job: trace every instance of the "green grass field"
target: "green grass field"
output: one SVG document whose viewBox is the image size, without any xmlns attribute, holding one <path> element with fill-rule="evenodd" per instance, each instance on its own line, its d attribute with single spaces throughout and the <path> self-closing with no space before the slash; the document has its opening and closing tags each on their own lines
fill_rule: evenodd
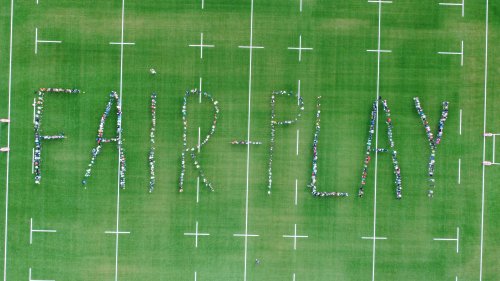
<svg viewBox="0 0 500 281">
<path fill-rule="evenodd" d="M 203 0 L 177 1 L 132 0 L 120 1 L 13 1 L 12 61 L 10 57 L 11 0 L 0 0 L 0 118 L 7 118 L 11 93 L 9 137 L 7 124 L 0 124 L 0 147 L 7 146 L 10 137 L 10 154 L 0 153 L 0 237 L 1 261 L 5 261 L 3 281 L 28 280 L 31 267 L 33 280 L 200 280 L 305 280 L 406 281 L 499 280 L 500 219 L 500 166 L 483 167 L 483 111 L 485 92 L 485 1 L 465 1 L 465 17 L 461 16 L 461 6 L 440 6 L 437 1 L 396 0 L 384 5 L 362 1 L 303 0 L 301 13 L 299 0 Z M 184 193 L 178 192 L 182 143 L 182 102 L 185 89 L 198 88 L 202 77 L 202 89 L 218 100 L 221 111 L 214 137 L 203 147 L 199 159 L 208 179 L 214 184 L 215 193 L 201 186 L 197 203 L 197 172 L 188 158 Z M 365 197 L 357 197 L 369 125 L 370 110 L 378 91 L 389 103 L 394 124 L 394 136 L 403 179 L 403 200 L 396 200 L 390 155 L 380 153 L 376 170 L 371 162 Z M 127 164 L 127 188 L 117 192 L 117 147 L 113 144 L 105 144 L 85 190 L 81 183 L 95 140 L 98 124 L 111 90 L 119 92 L 122 85 L 123 124 Z M 267 173 L 269 154 L 271 91 L 278 90 L 298 91 L 298 81 L 306 109 L 297 124 L 277 128 L 274 154 L 272 195 L 267 195 Z M 500 55 L 500 4 L 490 0 L 489 16 L 486 132 L 500 133 L 498 86 Z M 33 99 L 39 87 L 78 88 L 86 92 L 77 96 L 46 94 L 42 129 L 47 135 L 65 131 L 66 141 L 43 141 L 41 185 L 35 185 L 31 169 L 33 141 Z M 413 96 L 419 96 L 434 131 L 437 127 L 442 100 L 451 102 L 443 140 L 437 151 L 435 197 L 428 199 L 427 164 L 430 151 L 423 126 L 414 107 Z M 349 192 L 348 198 L 314 198 L 306 187 L 310 180 L 316 97 L 322 95 L 322 127 L 319 143 L 318 190 Z M 198 128 L 207 133 L 213 120 L 211 104 L 190 97 L 188 108 L 188 145 L 196 145 Z M 150 93 L 158 92 L 156 147 L 156 189 L 148 194 L 149 174 L 148 162 L 150 117 Z M 276 103 L 278 119 L 290 118 L 296 111 L 295 101 L 282 98 Z M 233 139 L 246 140 L 249 133 L 252 140 L 264 142 L 259 146 L 229 145 Z M 379 147 L 388 146 L 385 122 L 380 121 Z M 493 139 L 486 137 L 486 160 L 493 161 Z M 33 233 L 33 242 L 30 246 L 30 218 L 34 229 L 57 230 L 57 233 Z M 35 32 L 38 27 L 38 40 L 61 40 L 61 44 L 39 43 L 35 54 Z M 196 222 L 202 235 L 195 248 L 195 238 L 183 234 L 195 231 Z M 122 40 L 122 7 L 124 11 L 123 41 L 136 44 L 122 46 L 108 44 Z M 381 53 L 379 72 L 377 53 L 365 51 L 377 49 L 380 34 L 380 48 L 392 53 Z M 455 238 L 459 227 L 459 253 L 455 241 L 434 241 L 433 238 Z M 202 51 L 189 44 L 199 44 L 202 32 L 204 44 L 215 45 Z M 464 40 L 463 67 L 459 55 L 441 55 L 437 52 L 460 52 Z M 105 135 L 112 137 L 116 118 L 110 118 Z M 282 236 L 294 234 L 294 224 L 299 236 L 295 251 L 293 239 Z M 298 54 L 299 35 L 303 47 L 314 48 Z M 251 35 L 253 45 L 264 49 L 237 48 L 249 45 Z M 243 233 L 260 235 L 256 237 L 234 237 Z M 360 239 L 376 235 L 386 240 Z M 458 160 L 461 164 L 461 177 L 458 185 Z M 148 72 L 152 66 L 159 72 L 154 76 Z M 104 234 L 119 230 L 130 234 Z M 295 205 L 295 182 L 299 188 Z M 463 115 L 460 135 L 460 109 Z"/>
</svg>

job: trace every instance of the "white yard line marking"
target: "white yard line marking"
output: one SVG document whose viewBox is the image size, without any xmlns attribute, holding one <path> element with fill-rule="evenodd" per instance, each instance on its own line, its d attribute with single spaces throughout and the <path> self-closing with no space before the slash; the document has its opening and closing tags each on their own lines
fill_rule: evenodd
<svg viewBox="0 0 500 281">
<path fill-rule="evenodd" d="M 390 4 L 393 2 L 391 1 L 375 0 L 368 0 L 369 3 L 373 3 L 384 4 Z"/>
<path fill-rule="evenodd" d="M 459 52 L 438 52 L 438 54 L 445 55 L 460 55 L 461 59 L 461 66 L 463 66 L 464 54 L 464 44 L 462 39 L 461 44 L 461 51 Z"/>
<path fill-rule="evenodd" d="M 55 230 L 51 230 L 37 229 L 33 229 L 33 220 L 34 219 L 30 218 L 30 245 L 32 245 L 32 240 L 33 240 L 32 236 L 33 236 L 32 234 L 36 232 L 41 233 L 54 233 L 58 232 Z"/>
<path fill-rule="evenodd" d="M 215 46 L 216 45 L 211 45 L 203 44 L 203 33 L 201 33 L 201 35 L 200 44 L 191 44 L 187 46 L 192 47 L 199 47 L 200 49 L 200 59 L 203 59 L 203 48 L 214 48 Z"/>
<path fill-rule="evenodd" d="M 32 279 L 32 269 L 30 266 L 29 271 L 29 281 L 56 281 L 54 280 L 42 280 Z"/>
<path fill-rule="evenodd" d="M 292 276 L 292 281 L 296 281 L 296 276 L 294 272 Z"/>
<path fill-rule="evenodd" d="M 196 199 L 196 203 L 199 203 L 199 186 L 200 180 L 198 175 L 197 180 Z"/>
<path fill-rule="evenodd" d="M 308 236 L 306 235 L 297 235 L 297 224 L 294 224 L 294 234 L 292 235 L 283 235 L 284 238 L 293 238 L 294 240 L 294 250 L 296 250 L 297 240 L 297 238 L 308 238 Z"/>
<path fill-rule="evenodd" d="M 373 49 L 369 49 L 365 51 L 369 52 L 384 53 L 390 53 L 393 51 L 391 50 L 387 50 L 375 49 L 377 50 Z"/>
<path fill-rule="evenodd" d="M 120 162 L 121 148 L 120 146 L 118 152 L 117 167 L 117 187 L 116 210 L 116 221 L 115 242 L 115 276 L 114 280 L 118 281 L 118 275 L 119 237 L 120 234 L 130 234 L 128 233 L 124 233 L 120 231 L 119 223 L 120 219 Z M 124 49 L 125 43 L 124 38 L 125 24 L 125 0 L 122 0 L 121 19 L 121 24 L 120 49 L 120 67 L 119 90 L 120 103 L 119 106 L 123 109 L 122 105 L 123 103 L 123 73 Z M 119 132 L 118 139 L 121 139 L 121 132 Z"/>
<path fill-rule="evenodd" d="M 130 232 L 128 231 L 106 231 L 103 233 L 108 234 L 113 234 L 117 235 L 122 234 L 130 234 Z"/>
<path fill-rule="evenodd" d="M 461 160 L 459 157 L 458 162 L 458 184 L 461 184 Z"/>
<path fill-rule="evenodd" d="M 253 234 L 233 234 L 234 237 L 258 237 L 261 235 Z"/>
<path fill-rule="evenodd" d="M 298 200 L 298 179 L 296 179 L 295 182 L 295 206 L 297 206 Z"/>
<path fill-rule="evenodd" d="M 204 0 L 201 0 L 201 9 L 204 9 Z"/>
<path fill-rule="evenodd" d="M 38 50 L 38 44 L 41 43 L 53 43 L 58 44 L 62 43 L 62 41 L 56 40 L 39 40 L 38 37 L 38 29 L 36 26 L 35 31 L 35 54 L 37 54 Z"/>
<path fill-rule="evenodd" d="M 386 240 L 389 238 L 385 237 L 373 237 L 363 236 L 365 237 L 361 237 L 361 239 L 366 240 Z"/>
<path fill-rule="evenodd" d="M 461 6 L 461 14 L 463 18 L 464 16 L 464 7 L 465 5 L 464 0 L 462 0 L 462 3 L 439 3 L 439 5 L 444 6 Z"/>
<path fill-rule="evenodd" d="M 313 49 L 314 48 L 306 47 L 302 47 L 302 38 L 300 34 L 299 36 L 299 46 L 297 47 L 288 47 L 289 50 L 298 50 L 299 56 L 298 54 L 298 59 L 300 63 L 301 61 L 302 55 L 302 51 L 312 51 Z"/>
<path fill-rule="evenodd" d="M 459 118 L 459 134 L 462 135 L 462 109 L 460 109 Z"/>
<path fill-rule="evenodd" d="M 299 129 L 297 129 L 297 133 L 296 148 L 296 154 L 298 157 L 299 153 Z"/>
<path fill-rule="evenodd" d="M 495 163 L 496 142 L 496 136 L 494 133 L 493 137 L 493 141 L 492 154 L 492 162 Z"/>
<path fill-rule="evenodd" d="M 135 43 L 133 42 L 111 42 L 108 44 L 113 45 L 135 45 Z"/>
<path fill-rule="evenodd" d="M 303 10 L 303 0 L 300 0 L 300 12 L 304 11 Z"/>
<path fill-rule="evenodd" d="M 3 280 L 6 281 L 7 271 L 7 259 L 8 249 L 7 245 L 8 241 L 8 217 L 9 195 L 9 187 L 10 165 L 10 151 L 11 150 L 7 151 L 6 168 L 5 191 L 5 212 L 4 235 L 4 249 L 3 272 Z M 9 47 L 9 62 L 8 85 L 8 114 L 7 119 L 11 120 L 11 107 L 12 85 L 12 69 L 13 47 L 13 28 L 14 6 L 14 0 L 11 0 L 10 5 L 10 24 Z M 10 133 L 11 125 L 10 121 L 7 125 L 7 147 L 11 148 L 10 147 Z"/>
<path fill-rule="evenodd" d="M 458 226 L 456 232 L 457 237 L 455 238 L 433 238 L 434 241 L 455 241 L 456 243 L 456 252 L 458 255 L 459 251 L 459 249 L 460 231 Z"/>
<path fill-rule="evenodd" d="M 202 92 L 203 94 L 202 89 L 202 77 L 200 77 L 199 80 L 199 93 L 200 91 L 199 98 L 199 103 L 201 103 L 202 97 Z"/>
<path fill-rule="evenodd" d="M 489 11 L 489 0 L 486 0 L 485 15 L 485 59 L 484 68 L 485 66 L 484 75 L 484 93 L 483 116 L 483 146 L 482 159 L 484 163 L 486 154 L 486 135 L 487 122 L 487 93 L 488 71 L 488 33 Z M 484 230 L 485 196 L 485 165 L 483 165 L 482 170 L 482 176 L 481 199 L 481 213 L 480 236 L 480 248 L 479 271 L 479 281 L 482 281 L 483 263 Z"/>
<path fill-rule="evenodd" d="M 249 57 L 248 98 L 247 137 L 247 148 L 246 171 L 246 177 L 245 200 L 245 221 L 244 256 L 244 281 L 248 280 L 247 279 L 247 270 L 248 248 L 248 228 L 249 206 L 249 189 L 250 167 L 250 154 L 251 126 L 251 108 L 252 86 L 252 62 L 254 45 L 253 44 L 253 29 L 254 7 L 254 0 L 251 0 L 250 23 L 250 35 L 248 48 L 249 52 Z M 244 46 L 240 46 L 241 49 Z"/>
<path fill-rule="evenodd" d="M 198 153 L 200 153 L 201 145 L 200 146 L 201 136 L 201 127 L 199 127 L 198 130 Z"/>
<path fill-rule="evenodd" d="M 36 107 L 36 98 L 34 98 L 33 101 L 33 124 L 35 123 Z"/>
<path fill-rule="evenodd" d="M 297 105 L 300 105 L 300 101 L 301 93 L 300 94 L 301 88 L 301 80 L 298 80 L 298 88 L 297 101 Z"/>
<path fill-rule="evenodd" d="M 34 174 L 34 148 L 32 148 L 32 164 L 31 167 L 32 165 L 31 173 Z"/>
<path fill-rule="evenodd" d="M 196 221 L 196 228 L 194 233 L 184 233 L 185 236 L 195 236 L 195 248 L 199 247 L 198 246 L 198 240 L 199 236 L 207 236 L 211 235 L 208 233 L 200 233 L 198 229 L 198 221 Z"/>
<path fill-rule="evenodd" d="M 377 198 L 378 162 L 378 153 L 375 153 L 374 170 L 374 196 L 373 219 L 373 230 L 372 259 L 372 281 L 376 280 L 375 279 L 376 251 L 376 243 L 377 239 L 376 232 L 377 202 Z M 378 30 L 377 47 L 376 51 L 377 55 L 377 67 L 376 90 L 376 94 L 375 99 L 378 100 L 380 93 L 380 76 L 381 54 L 385 51 L 381 49 L 381 32 L 382 10 L 382 5 L 386 3 L 392 3 L 392 1 L 376 1 L 378 4 Z M 379 112 L 379 104 L 377 101 L 376 106 L 377 111 L 376 116 L 375 144 L 375 150 L 379 149 L 378 148 Z M 370 3 L 374 3 L 373 1 L 369 1 Z"/>
<path fill-rule="evenodd" d="M 249 49 L 264 49 L 264 47 L 262 46 L 238 46 L 238 48 Z"/>
<path fill-rule="evenodd" d="M 194 275 L 194 281 L 197 281 L 197 273 L 195 270 Z"/>
</svg>

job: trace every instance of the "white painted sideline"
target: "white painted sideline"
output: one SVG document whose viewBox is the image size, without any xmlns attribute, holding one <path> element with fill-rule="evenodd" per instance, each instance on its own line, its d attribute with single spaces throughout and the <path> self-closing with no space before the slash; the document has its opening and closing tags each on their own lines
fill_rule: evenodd
<svg viewBox="0 0 500 281">
<path fill-rule="evenodd" d="M 485 15 L 485 59 L 484 68 L 485 66 L 484 75 L 484 93 L 483 116 L 483 148 L 482 157 L 483 163 L 485 162 L 486 152 L 486 141 L 487 115 L 487 93 L 488 71 L 488 35 L 489 13 L 489 0 L 486 0 Z M 479 281 L 482 281 L 483 265 L 483 257 L 484 235 L 484 224 L 485 202 L 485 167 L 483 164 L 482 171 L 481 200 L 481 213 L 480 236 L 480 247 L 479 270 Z"/>
<path fill-rule="evenodd" d="M 10 148 L 7 152 L 6 168 L 5 191 L 5 213 L 4 236 L 4 250 L 3 273 L 3 280 L 6 281 L 7 271 L 7 259 L 8 249 L 7 245 L 8 241 L 8 217 L 9 195 L 10 158 Z M 12 73 L 13 43 L 13 28 L 14 6 L 14 0 L 10 0 L 10 15 L 9 50 L 9 61 L 8 84 L 8 114 L 7 119 L 11 120 L 11 108 L 12 86 Z M 10 134 L 11 124 L 9 121 L 8 125 L 7 140 L 7 147 L 11 148 L 10 147 Z"/>
</svg>

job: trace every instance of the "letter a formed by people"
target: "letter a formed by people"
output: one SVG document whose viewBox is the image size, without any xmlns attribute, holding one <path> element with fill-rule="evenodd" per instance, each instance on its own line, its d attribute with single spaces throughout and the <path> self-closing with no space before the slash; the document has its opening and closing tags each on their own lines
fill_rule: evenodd
<svg viewBox="0 0 500 281">
<path fill-rule="evenodd" d="M 397 157 L 397 152 L 395 149 L 395 143 L 393 139 L 393 124 L 390 110 L 388 106 L 387 100 L 384 100 L 380 97 L 373 102 L 370 120 L 370 124 L 366 149 L 361 178 L 361 185 L 358 191 L 359 197 L 363 197 L 367 180 L 368 172 L 368 168 L 372 158 L 371 155 L 373 151 L 378 157 L 378 153 L 389 152 L 391 155 L 395 178 L 396 192 L 396 199 L 402 199 L 402 183 L 401 172 Z M 379 148 L 377 138 L 377 120 L 379 116 L 378 112 L 380 103 L 382 103 L 385 115 L 387 128 L 387 132 L 389 143 L 389 148 Z M 374 137 L 376 138 L 374 142 Z"/>
<path fill-rule="evenodd" d="M 82 183 L 86 189 L 87 181 L 91 175 L 93 166 L 94 166 L 97 157 L 100 153 L 104 143 L 116 142 L 119 154 L 119 184 L 120 188 L 125 189 L 125 179 L 126 163 L 125 152 L 123 147 L 122 130 L 122 117 L 121 102 L 120 98 L 116 92 L 112 91 L 109 95 L 109 100 L 107 104 L 104 112 L 100 120 L 98 131 L 96 139 L 96 147 L 92 149 L 91 156 L 91 160 L 85 173 Z M 117 136 L 114 138 L 104 138 L 104 129 L 106 121 L 111 111 L 113 103 L 116 103 L 117 117 L 116 132 Z"/>
</svg>

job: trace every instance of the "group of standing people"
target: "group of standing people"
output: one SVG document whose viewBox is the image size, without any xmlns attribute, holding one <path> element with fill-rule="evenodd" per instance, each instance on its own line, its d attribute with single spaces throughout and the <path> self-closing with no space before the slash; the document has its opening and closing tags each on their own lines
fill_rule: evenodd
<svg viewBox="0 0 500 281">
<path fill-rule="evenodd" d="M 434 175 L 435 163 L 436 151 L 437 147 L 440 143 L 443 135 L 444 125 L 448 117 L 448 112 L 449 102 L 445 100 L 442 104 L 442 108 L 441 115 L 438 125 L 438 131 L 435 139 L 426 116 L 421 105 L 418 97 L 414 97 L 415 107 L 419 115 L 424 126 L 430 147 L 431 153 L 429 159 L 428 167 L 429 181 L 429 185 L 428 196 L 432 197 L 434 193 L 435 183 Z"/>
<path fill-rule="evenodd" d="M 326 197 L 347 197 L 349 193 L 341 192 L 321 192 L 317 191 L 317 184 L 318 160 L 318 156 L 317 149 L 319 137 L 320 129 L 320 123 L 321 121 L 320 116 L 321 112 L 320 108 L 321 104 L 320 102 L 321 96 L 317 97 L 317 104 L 316 106 L 317 110 L 316 114 L 315 131 L 313 141 L 313 152 L 312 169 L 311 182 L 308 186 L 311 190 L 313 196 Z"/>
<path fill-rule="evenodd" d="M 215 132 L 217 122 L 219 115 L 220 110 L 217 101 L 209 94 L 205 92 L 202 92 L 197 89 L 193 89 L 185 92 L 182 109 L 183 131 L 183 150 L 181 154 L 181 170 L 179 182 L 179 192 L 183 192 L 184 183 L 186 154 L 189 153 L 203 183 L 212 191 L 214 190 L 212 184 L 206 177 L 197 158 L 196 152 L 204 145 L 208 142 L 211 137 Z M 212 104 L 214 108 L 214 117 L 211 128 L 209 132 L 205 138 L 200 143 L 195 146 L 189 148 L 187 141 L 187 131 L 188 127 L 187 116 L 187 105 L 189 96 L 199 96 L 204 97 L 209 99 Z"/>
<path fill-rule="evenodd" d="M 391 117 L 391 113 L 386 100 L 382 100 L 382 97 L 379 96 L 377 100 L 375 100 L 372 106 L 368 138 L 366 146 L 365 158 L 363 164 L 361 183 L 358 193 L 359 197 L 363 197 L 365 189 L 368 172 L 368 167 L 371 160 L 371 152 L 377 153 L 386 152 L 390 152 L 392 160 L 394 175 L 395 173 L 396 195 L 397 200 L 402 198 L 402 183 L 401 172 L 398 160 L 397 159 L 397 152 L 395 149 L 395 143 L 393 137 L 393 123 Z M 376 121 L 378 117 L 378 109 L 381 101 L 385 115 L 385 120 L 387 127 L 387 131 L 389 143 L 389 148 L 380 148 L 375 145 L 375 148 L 372 148 L 373 144 L 373 139 L 375 132 Z"/>
<path fill-rule="evenodd" d="M 290 125 L 296 123 L 301 116 L 301 115 L 304 110 L 304 104 L 302 96 L 297 96 L 298 104 L 298 111 L 294 119 L 280 121 L 276 120 L 275 105 L 276 101 L 276 97 L 282 96 L 292 98 L 296 96 L 291 92 L 281 91 L 276 91 L 272 92 L 271 97 L 271 112 L 270 131 L 271 129 L 270 146 L 269 158 L 268 169 L 268 194 L 271 194 L 272 184 L 272 167 L 274 147 L 275 144 L 276 128 L 277 125 Z"/>
<path fill-rule="evenodd" d="M 91 175 L 92 169 L 96 159 L 100 152 L 102 147 L 102 143 L 116 142 L 119 153 L 119 185 L 121 189 L 125 188 L 125 183 L 126 161 L 125 152 L 123 147 L 122 132 L 122 117 L 121 102 L 120 98 L 116 92 L 112 91 L 109 95 L 109 100 L 107 104 L 104 112 L 101 117 L 97 135 L 96 139 L 97 145 L 96 147 L 92 149 L 91 155 L 91 160 L 86 170 L 82 184 L 86 187 L 87 180 Z M 116 130 L 117 136 L 114 138 L 104 138 L 104 128 L 106 120 L 109 115 L 110 114 L 113 102 L 115 102 L 117 111 L 117 123 Z"/>
<path fill-rule="evenodd" d="M 42 135 L 41 124 L 44 106 L 44 97 L 45 93 L 58 93 L 77 94 L 81 91 L 77 89 L 53 88 L 41 88 L 36 92 L 37 96 L 33 105 L 35 109 L 34 118 L 34 142 L 35 144 L 33 154 L 33 169 L 35 184 L 40 184 L 41 180 L 41 160 L 42 140 L 49 140 L 62 139 L 66 138 L 63 132 L 56 135 Z"/>
<path fill-rule="evenodd" d="M 155 149 L 156 147 L 155 142 L 156 120 L 156 108 L 157 94 L 153 92 L 151 95 L 151 107 L 152 123 L 150 131 L 150 142 L 151 146 L 149 154 L 148 159 L 150 170 L 150 174 L 149 193 L 153 192 L 155 185 Z"/>
</svg>

